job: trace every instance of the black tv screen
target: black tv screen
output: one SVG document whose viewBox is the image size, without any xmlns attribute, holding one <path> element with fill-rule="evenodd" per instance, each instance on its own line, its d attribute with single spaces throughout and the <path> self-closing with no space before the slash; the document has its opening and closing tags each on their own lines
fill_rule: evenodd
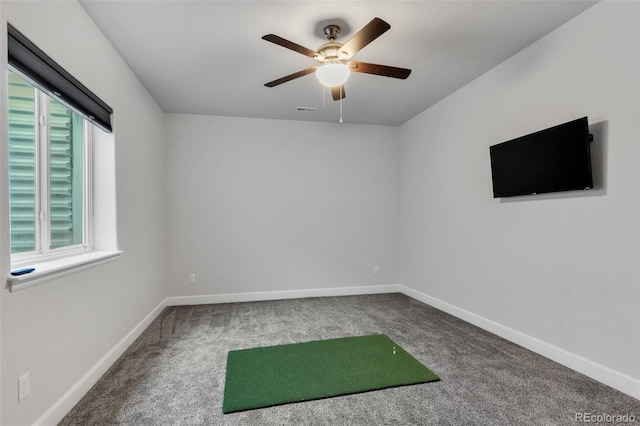
<svg viewBox="0 0 640 426">
<path fill-rule="evenodd" d="M 587 116 L 579 119 L 498 144 L 490 147 L 491 166 L 494 198 L 563 191 L 591 189 L 593 185 L 591 166 L 590 145 L 591 135 L 589 135 Z"/>
</svg>

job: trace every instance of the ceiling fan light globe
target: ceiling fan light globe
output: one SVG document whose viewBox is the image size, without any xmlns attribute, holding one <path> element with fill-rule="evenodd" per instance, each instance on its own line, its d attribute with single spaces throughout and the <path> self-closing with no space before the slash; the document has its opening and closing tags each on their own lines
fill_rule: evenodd
<svg viewBox="0 0 640 426">
<path fill-rule="evenodd" d="M 329 87 L 334 87 L 339 86 L 345 83 L 350 74 L 349 66 L 339 63 L 330 63 L 322 66 L 317 70 L 315 74 L 318 79 L 322 85 Z"/>
</svg>

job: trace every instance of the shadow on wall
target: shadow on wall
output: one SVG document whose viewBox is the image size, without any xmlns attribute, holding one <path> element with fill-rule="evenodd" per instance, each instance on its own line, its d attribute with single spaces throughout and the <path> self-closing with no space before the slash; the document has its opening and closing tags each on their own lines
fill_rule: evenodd
<svg viewBox="0 0 640 426">
<path fill-rule="evenodd" d="M 590 190 L 565 191 L 532 195 L 527 195 L 501 198 L 499 203 L 508 203 L 515 202 L 560 199 L 602 196 L 607 195 L 607 165 L 608 143 L 608 132 L 609 122 L 605 120 L 595 123 L 589 124 L 589 131 L 593 136 L 593 141 L 590 146 L 591 154 L 591 161 L 593 181 L 593 188 Z"/>
</svg>

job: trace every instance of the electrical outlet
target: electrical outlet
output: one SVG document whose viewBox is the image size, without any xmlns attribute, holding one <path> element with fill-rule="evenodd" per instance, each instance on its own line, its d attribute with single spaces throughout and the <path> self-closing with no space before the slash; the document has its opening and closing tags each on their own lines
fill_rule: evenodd
<svg viewBox="0 0 640 426">
<path fill-rule="evenodd" d="M 194 273 L 190 273 L 189 276 L 189 283 L 191 284 L 195 284 L 196 282 L 196 275 Z"/>
<path fill-rule="evenodd" d="M 380 273 L 379 266 L 374 266 L 373 269 L 373 273 L 377 275 Z"/>
<path fill-rule="evenodd" d="M 18 381 L 19 388 L 18 391 L 18 402 L 19 402 L 23 401 L 27 396 L 28 398 L 30 391 L 30 383 L 29 372 L 27 372 L 20 377 Z"/>
</svg>

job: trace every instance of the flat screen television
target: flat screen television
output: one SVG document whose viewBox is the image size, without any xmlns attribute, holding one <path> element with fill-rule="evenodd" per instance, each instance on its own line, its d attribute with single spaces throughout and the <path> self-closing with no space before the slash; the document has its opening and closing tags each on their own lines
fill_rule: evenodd
<svg viewBox="0 0 640 426">
<path fill-rule="evenodd" d="M 587 117 L 578 119 L 495 145 L 490 146 L 491 166 L 494 198 L 563 191 L 592 189 L 593 185 L 591 165 L 590 143 L 593 138 L 589 133 Z"/>
</svg>

